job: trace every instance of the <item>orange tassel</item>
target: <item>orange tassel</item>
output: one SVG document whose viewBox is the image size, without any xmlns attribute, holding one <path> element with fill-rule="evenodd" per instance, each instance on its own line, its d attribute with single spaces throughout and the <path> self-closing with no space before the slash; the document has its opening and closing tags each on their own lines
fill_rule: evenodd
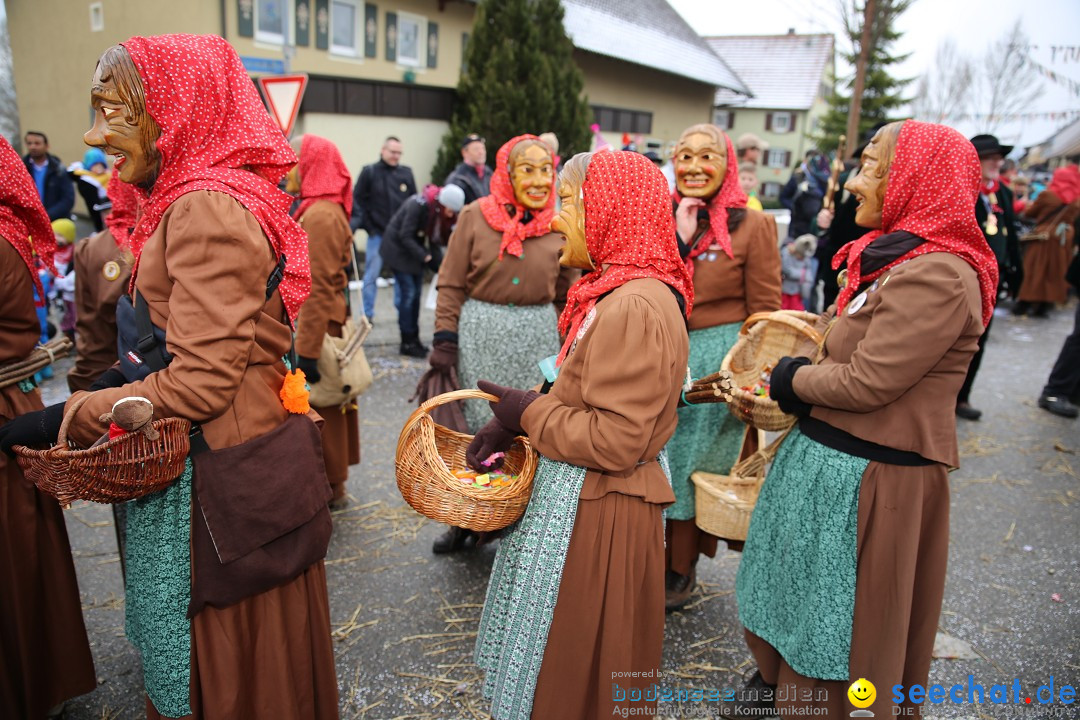
<svg viewBox="0 0 1080 720">
<path fill-rule="evenodd" d="M 284 408 L 289 412 L 295 414 L 305 414 L 310 411 L 309 394 L 306 383 L 306 376 L 302 370 L 296 369 L 286 374 L 280 395 Z"/>
</svg>

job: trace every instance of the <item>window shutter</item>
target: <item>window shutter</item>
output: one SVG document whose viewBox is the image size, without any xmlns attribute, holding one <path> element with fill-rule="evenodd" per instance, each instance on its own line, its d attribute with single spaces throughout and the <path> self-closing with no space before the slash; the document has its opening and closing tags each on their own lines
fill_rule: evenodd
<svg viewBox="0 0 1080 720">
<path fill-rule="evenodd" d="M 789 131 L 794 133 L 796 126 L 796 113 L 792 112 L 789 115 Z"/>
<path fill-rule="evenodd" d="M 773 113 L 770 112 L 765 114 L 765 131 L 772 131 L 772 125 Z"/>
<path fill-rule="evenodd" d="M 735 112 L 729 110 L 727 120 L 727 126 L 725 129 L 729 130 L 733 129 L 734 125 L 734 120 Z"/>
<path fill-rule="evenodd" d="M 792 153 L 788 150 L 784 150 L 784 167 L 790 167 L 792 159 Z"/>
</svg>

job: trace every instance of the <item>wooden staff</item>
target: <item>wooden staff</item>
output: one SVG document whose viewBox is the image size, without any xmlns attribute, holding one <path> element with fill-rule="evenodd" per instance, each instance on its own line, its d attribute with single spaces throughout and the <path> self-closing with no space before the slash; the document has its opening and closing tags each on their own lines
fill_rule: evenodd
<svg viewBox="0 0 1080 720">
<path fill-rule="evenodd" d="M 840 172 L 843 170 L 844 164 L 843 159 L 846 152 L 846 135 L 840 135 L 837 150 L 832 165 L 831 171 L 826 190 L 824 199 L 823 208 L 830 211 L 834 210 L 836 193 L 839 189 L 838 182 Z"/>
</svg>

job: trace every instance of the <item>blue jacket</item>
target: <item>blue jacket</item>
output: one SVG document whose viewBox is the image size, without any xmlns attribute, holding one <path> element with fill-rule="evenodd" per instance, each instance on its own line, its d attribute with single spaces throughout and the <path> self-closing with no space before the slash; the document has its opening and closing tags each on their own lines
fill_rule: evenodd
<svg viewBox="0 0 1080 720">
<path fill-rule="evenodd" d="M 50 219 L 70 218 L 74 204 L 75 194 L 74 185 L 60 161 L 57 157 L 49 154 L 45 180 L 45 192 L 42 201 Z M 34 174 L 33 162 L 28 154 L 23 158 L 27 171 L 33 180 Z"/>
</svg>

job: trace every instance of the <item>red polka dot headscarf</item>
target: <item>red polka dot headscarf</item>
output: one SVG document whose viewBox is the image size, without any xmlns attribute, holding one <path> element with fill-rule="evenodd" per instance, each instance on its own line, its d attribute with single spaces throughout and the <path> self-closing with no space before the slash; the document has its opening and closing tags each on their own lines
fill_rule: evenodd
<svg viewBox="0 0 1080 720">
<path fill-rule="evenodd" d="M 734 147 L 730 137 L 715 126 L 705 124 L 693 126 L 684 131 L 683 136 L 695 133 L 711 134 L 716 141 L 726 145 L 727 160 L 725 176 L 717 193 L 707 201 L 707 209 L 709 216 L 709 226 L 705 233 L 692 248 L 686 261 L 690 277 L 693 277 L 694 268 L 692 260 L 705 252 L 715 245 L 720 247 L 730 258 L 734 258 L 728 226 L 728 210 L 734 208 L 745 208 L 748 199 L 739 182 L 738 162 Z M 682 197 L 676 188 L 671 194 L 676 204 L 681 201 Z"/>
<path fill-rule="evenodd" d="M 882 215 L 882 226 L 843 246 L 832 259 L 834 270 L 847 262 L 849 280 L 837 297 L 837 308 L 842 310 L 863 284 L 873 281 L 894 266 L 920 255 L 933 252 L 948 252 L 962 258 L 977 271 L 982 298 L 983 322 L 988 323 L 993 313 L 998 282 L 997 261 L 975 219 L 975 206 L 978 199 L 981 170 L 977 152 L 969 141 L 954 129 L 941 125 L 906 119 L 899 133 L 894 158 L 889 170 Z M 876 272 L 865 276 L 861 274 L 861 253 L 872 241 L 881 235 L 905 230 L 926 241 Z"/>
<path fill-rule="evenodd" d="M 298 170 L 300 177 L 300 204 L 293 216 L 299 219 L 314 202 L 324 200 L 338 204 L 343 210 L 347 220 L 351 213 L 353 201 L 351 176 L 337 146 L 328 139 L 315 135 L 305 134 L 302 139 Z"/>
<path fill-rule="evenodd" d="M 553 186 L 546 205 L 541 211 L 531 211 L 532 219 L 526 223 L 520 222 L 527 209 L 516 198 L 510 175 L 509 160 L 513 147 L 524 140 L 536 140 L 550 153 L 550 149 L 535 135 L 523 134 L 508 141 L 498 150 L 495 167 L 490 185 L 490 194 L 479 199 L 479 206 L 486 221 L 491 228 L 502 233 L 499 255 L 500 260 L 505 251 L 519 258 L 524 254 L 523 241 L 528 238 L 541 236 L 550 232 L 550 225 L 555 213 L 555 190 Z"/>
<path fill-rule="evenodd" d="M 122 181 L 118 177 L 118 172 L 114 166 L 107 190 L 107 195 L 113 207 L 104 221 L 117 246 L 123 248 L 128 246 L 130 235 L 137 221 L 138 210 L 141 200 L 137 187 Z"/>
<path fill-rule="evenodd" d="M 161 154 L 161 170 L 131 237 L 131 248 L 137 259 L 146 240 L 156 229 L 167 207 L 184 194 L 202 189 L 231 195 L 256 218 L 276 253 L 286 257 L 287 265 L 279 290 L 290 318 L 294 319 L 311 286 L 306 234 L 288 213 L 293 198 L 278 189 L 276 184 L 298 160 L 280 129 L 272 122 L 234 48 L 221 37 L 210 35 L 167 35 L 152 37 L 134 37 L 122 44 L 131 56 L 144 86 L 147 111 L 162 129 L 156 145 Z"/>
<path fill-rule="evenodd" d="M 27 171 L 23 161 L 4 137 L 0 135 L 0 235 L 15 248 L 29 269 L 39 297 L 44 299 L 43 287 L 35 265 L 34 254 L 39 257 L 46 270 L 55 275 L 53 257 L 56 247 L 54 232 L 36 189 L 35 183 Z"/>
<path fill-rule="evenodd" d="M 685 264 L 679 254 L 667 181 L 657 167 L 640 153 L 626 151 L 605 151 L 592 154 L 582 188 L 587 249 L 596 269 L 583 276 L 568 292 L 567 303 L 559 321 L 559 331 L 567 337 L 556 363 L 561 364 L 575 340 L 580 327 L 601 296 L 633 279 L 651 277 L 670 285 L 684 297 L 688 318 L 693 304 L 693 286 Z"/>
</svg>

